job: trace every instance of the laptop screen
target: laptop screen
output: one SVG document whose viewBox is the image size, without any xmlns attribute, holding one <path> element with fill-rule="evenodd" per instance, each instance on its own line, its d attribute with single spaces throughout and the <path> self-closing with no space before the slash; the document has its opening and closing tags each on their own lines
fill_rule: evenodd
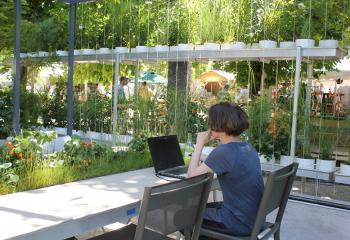
<svg viewBox="0 0 350 240">
<path fill-rule="evenodd" d="M 183 166 L 184 162 L 178 140 L 176 135 L 169 135 L 171 136 L 166 136 L 154 137 L 148 138 L 148 144 L 151 155 L 156 173 L 160 172 L 159 171 L 179 166 Z"/>
</svg>

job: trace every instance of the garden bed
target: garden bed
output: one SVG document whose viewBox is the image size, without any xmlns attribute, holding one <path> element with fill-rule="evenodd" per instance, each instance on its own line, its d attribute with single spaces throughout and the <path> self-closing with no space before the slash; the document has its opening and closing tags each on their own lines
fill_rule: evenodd
<svg viewBox="0 0 350 240">
<path fill-rule="evenodd" d="M 132 144 L 127 151 L 114 151 L 111 146 L 101 145 L 93 141 L 86 141 L 78 137 L 74 137 L 69 141 L 66 142 L 62 151 L 50 154 L 43 154 L 42 144 L 49 143 L 55 138 L 45 133 L 35 132 L 25 132 L 15 138 L 7 141 L 5 146 L 1 146 L 0 159 L 0 195 L 4 194 L 33 189 L 85 179 L 100 176 L 144 168 L 152 166 L 150 154 L 143 148 L 139 148 L 137 152 Z"/>
</svg>

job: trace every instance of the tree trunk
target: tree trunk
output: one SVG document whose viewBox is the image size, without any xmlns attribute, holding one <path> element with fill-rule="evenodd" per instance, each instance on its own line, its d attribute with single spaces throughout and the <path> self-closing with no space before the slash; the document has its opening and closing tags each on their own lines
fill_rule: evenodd
<svg viewBox="0 0 350 240">
<path fill-rule="evenodd" d="M 186 108 L 187 104 L 189 84 L 191 80 L 191 62 L 168 62 L 168 75 L 167 98 L 167 119 L 170 133 L 177 134 L 180 141 L 185 141 L 186 136 L 187 132 L 187 110 Z"/>
<path fill-rule="evenodd" d="M 28 67 L 21 65 L 20 72 L 21 70 L 21 74 L 20 83 L 21 89 L 26 89 L 26 86 L 28 82 Z"/>
</svg>

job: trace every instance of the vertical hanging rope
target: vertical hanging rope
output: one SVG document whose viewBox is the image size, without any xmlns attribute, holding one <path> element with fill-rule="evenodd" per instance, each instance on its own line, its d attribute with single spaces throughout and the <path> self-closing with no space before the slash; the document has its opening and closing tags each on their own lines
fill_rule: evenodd
<svg viewBox="0 0 350 240">
<path fill-rule="evenodd" d="M 176 131 L 178 130 L 177 125 L 178 127 L 177 109 L 178 105 L 178 64 L 179 60 L 178 55 L 178 47 L 177 49 L 177 60 L 176 69 L 175 86 L 175 122 L 175 127 Z M 177 15 L 178 13 L 177 30 L 177 40 L 176 42 L 178 46 L 180 39 L 179 33 L 180 27 L 180 12 L 178 9 Z"/>
<path fill-rule="evenodd" d="M 308 27 L 309 27 L 308 32 L 308 38 L 311 38 L 311 23 L 312 9 L 312 0 L 309 0 L 309 12 Z"/>
<path fill-rule="evenodd" d="M 131 39 L 132 41 L 131 36 L 131 31 L 132 15 L 132 9 L 131 0 L 127 0 L 127 3 L 129 7 L 129 27 L 128 38 L 129 46 L 127 47 L 131 48 L 131 41 L 132 43 Z M 123 17 L 121 16 L 120 16 L 121 18 Z M 122 29 L 122 26 L 121 27 Z"/>
<path fill-rule="evenodd" d="M 82 82 L 82 78 L 80 78 L 79 81 L 79 89 L 80 99 L 78 99 L 79 105 L 79 129 L 81 132 L 82 122 L 82 103 L 83 99 Z M 81 23 L 79 24 L 80 36 L 80 49 L 83 49 L 83 45 L 84 21 L 85 12 L 84 11 L 84 4 L 80 4 L 81 8 L 81 13 L 82 11 L 81 18 Z"/>
<path fill-rule="evenodd" d="M 328 0 L 324 0 L 326 1 L 325 4 L 326 4 L 325 11 L 325 17 L 324 32 L 324 39 L 327 39 L 327 27 L 328 13 Z"/>
<path fill-rule="evenodd" d="M 189 71 L 191 71 L 191 67 L 189 66 L 190 60 L 188 56 L 188 65 L 186 77 L 186 81 L 185 98 L 185 122 L 184 120 L 185 126 L 185 139 L 189 138 L 188 137 L 188 111 L 189 93 L 189 82 L 192 80 L 188 78 L 190 77 Z M 187 16 L 188 20 L 190 16 L 189 3 L 187 2 L 186 1 Z M 190 33 L 188 36 L 187 42 L 190 43 Z"/>
</svg>

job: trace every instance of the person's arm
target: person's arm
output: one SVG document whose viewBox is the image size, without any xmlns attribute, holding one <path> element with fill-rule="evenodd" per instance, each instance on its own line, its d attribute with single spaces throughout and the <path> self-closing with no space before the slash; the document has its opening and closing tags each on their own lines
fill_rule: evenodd
<svg viewBox="0 0 350 240">
<path fill-rule="evenodd" d="M 210 139 L 210 131 L 205 131 L 207 132 L 201 132 L 197 134 L 197 140 L 194 152 L 193 153 L 191 161 L 189 165 L 188 172 L 188 177 L 192 177 L 195 176 L 209 172 L 213 172 L 205 163 L 201 164 L 200 163 L 200 158 L 202 150 L 204 146 L 204 145 L 208 143 Z"/>
</svg>

